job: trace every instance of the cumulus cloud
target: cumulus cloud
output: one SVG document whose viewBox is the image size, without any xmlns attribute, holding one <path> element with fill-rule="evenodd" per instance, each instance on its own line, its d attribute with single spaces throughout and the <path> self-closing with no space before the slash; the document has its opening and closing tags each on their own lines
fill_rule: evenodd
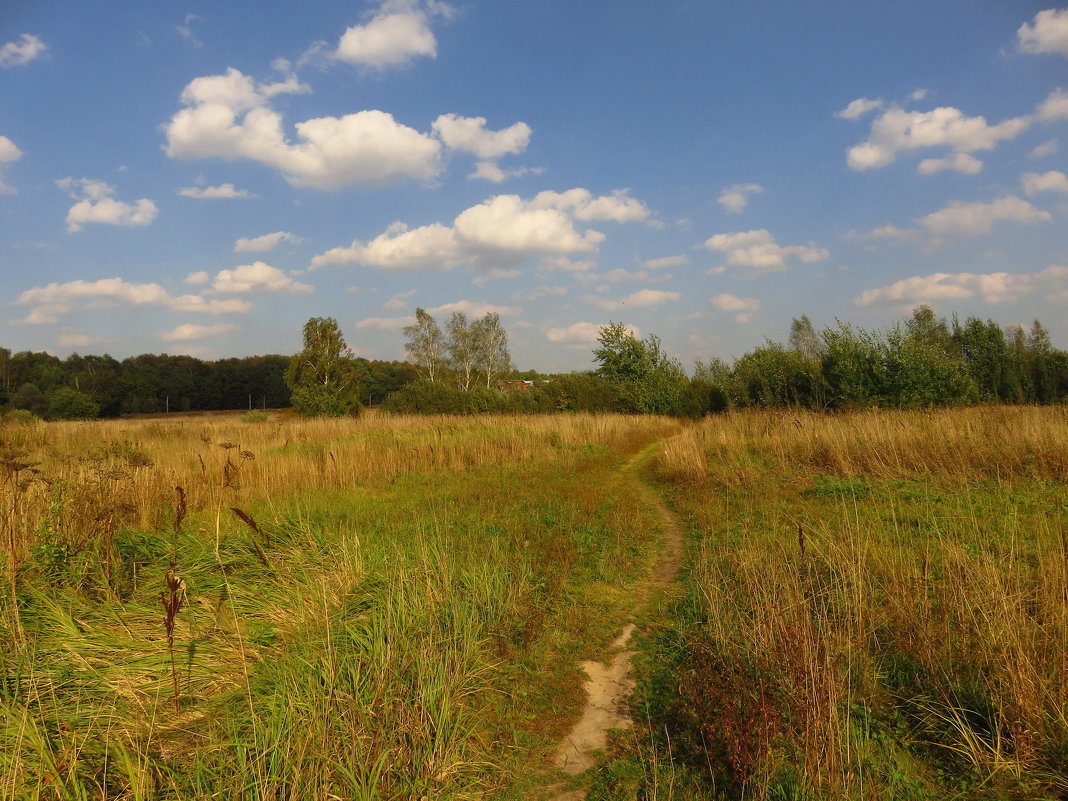
<svg viewBox="0 0 1068 801">
<path fill-rule="evenodd" d="M 972 236 L 987 234 L 997 222 L 1011 221 L 1023 224 L 1030 224 L 1052 220 L 1050 214 L 1015 196 L 1006 196 L 987 203 L 980 202 L 970 203 L 954 202 L 945 208 L 922 217 L 917 221 L 935 237 L 953 234 Z"/>
<path fill-rule="evenodd" d="M 642 263 L 643 266 L 650 269 L 662 269 L 683 266 L 689 263 L 689 256 L 683 255 L 670 256 L 647 260 Z"/>
<path fill-rule="evenodd" d="M 118 277 L 90 281 L 78 280 L 62 283 L 55 282 L 23 291 L 13 304 L 33 307 L 27 317 L 19 322 L 27 324 L 55 323 L 81 305 L 91 308 L 158 306 L 177 311 L 213 314 L 244 313 L 252 308 L 251 304 L 242 300 L 208 300 L 198 295 L 173 296 L 159 284 L 128 282 Z"/>
<path fill-rule="evenodd" d="M 1053 265 L 1037 273 L 1018 274 L 999 272 L 982 274 L 972 273 L 936 273 L 924 276 L 915 276 L 898 281 L 888 286 L 866 290 L 854 299 L 854 304 L 860 306 L 885 304 L 914 305 L 948 299 L 956 300 L 978 298 L 989 304 L 995 304 L 1012 300 L 1039 289 L 1050 291 L 1061 290 L 1068 281 L 1068 266 Z"/>
<path fill-rule="evenodd" d="M 432 124 L 432 129 L 445 145 L 452 149 L 470 152 L 483 161 L 494 161 L 506 155 L 523 153 L 528 146 L 532 132 L 530 126 L 523 122 L 518 122 L 506 128 L 495 131 L 486 128 L 487 120 L 483 117 L 464 117 L 450 113 L 440 115 Z"/>
<path fill-rule="evenodd" d="M 550 257 L 542 260 L 538 268 L 539 273 L 550 272 L 560 272 L 587 273 L 597 268 L 597 261 L 590 259 L 580 259 L 578 260 L 566 257 Z"/>
<path fill-rule="evenodd" d="M 416 320 L 415 315 L 392 318 L 374 317 L 361 320 L 355 323 L 356 329 L 386 331 L 399 331 L 408 326 L 415 324 Z"/>
<path fill-rule="evenodd" d="M 234 249 L 235 252 L 264 252 L 272 250 L 282 241 L 297 243 L 302 241 L 302 238 L 289 232 L 279 231 L 253 238 L 237 238 Z"/>
<path fill-rule="evenodd" d="M 465 300 L 461 300 L 427 309 L 428 313 L 435 314 L 450 315 L 455 312 L 459 312 L 471 317 L 482 317 L 488 314 L 493 313 L 502 316 L 514 316 L 521 312 L 520 308 L 509 306 L 502 306 Z"/>
<path fill-rule="evenodd" d="M 748 184 L 737 184 L 724 188 L 717 200 L 719 204 L 723 206 L 726 211 L 732 213 L 740 213 L 746 209 L 750 196 L 765 191 L 761 185 L 753 183 Z"/>
<path fill-rule="evenodd" d="M 748 323 L 751 317 L 751 313 L 760 309 L 761 305 L 758 299 L 752 298 L 743 298 L 727 293 L 722 293 L 710 299 L 711 306 L 717 310 L 736 313 L 736 321 L 740 323 Z"/>
<path fill-rule="evenodd" d="M 198 187 L 183 187 L 178 190 L 178 195 L 196 199 L 228 199 L 241 198 L 248 199 L 258 197 L 247 190 L 239 190 L 231 183 L 225 183 L 218 186 Z"/>
<path fill-rule="evenodd" d="M 252 264 L 238 266 L 231 270 L 226 269 L 219 271 L 213 280 L 210 291 L 213 294 L 244 294 L 285 293 L 304 294 L 309 293 L 314 289 L 310 285 L 297 282 L 280 270 L 261 261 L 257 261 Z"/>
<path fill-rule="evenodd" d="M 966 174 L 977 174 L 983 165 L 971 153 L 994 149 L 1000 142 L 1014 139 L 1037 122 L 1045 122 L 1068 118 L 1068 93 L 1056 88 L 1031 114 L 1010 118 L 992 125 L 982 116 L 969 117 L 955 107 L 940 107 L 927 111 L 907 111 L 893 104 L 875 118 L 867 140 L 847 150 L 847 162 L 852 169 L 859 171 L 881 168 L 893 163 L 900 154 L 931 148 L 949 148 L 950 154 L 944 158 L 923 160 L 919 166 L 919 172 L 927 174 L 949 169 Z"/>
<path fill-rule="evenodd" d="M 199 285 L 209 283 L 211 279 L 210 274 L 206 271 L 196 271 L 191 273 L 184 279 L 184 283 L 192 285 Z"/>
<path fill-rule="evenodd" d="M 528 174 L 541 174 L 545 172 L 544 168 L 534 167 L 501 168 L 496 162 L 478 161 L 474 171 L 467 176 L 470 180 L 485 180 L 495 183 L 500 183 L 509 178 L 516 177 L 521 177 Z"/>
<path fill-rule="evenodd" d="M 591 304 L 606 310 L 617 310 L 623 308 L 639 308 L 659 305 L 668 302 L 681 300 L 681 293 L 649 289 L 643 289 L 624 297 L 615 300 L 593 296 L 586 298 Z"/>
<path fill-rule="evenodd" d="M 99 343 L 103 341 L 100 337 L 77 333 L 65 333 L 59 335 L 56 340 L 57 344 L 62 347 L 85 347 Z"/>
<path fill-rule="evenodd" d="M 336 48 L 328 55 L 333 59 L 362 67 L 381 71 L 393 67 L 405 66 L 418 57 L 436 58 L 437 42 L 429 23 L 433 17 L 450 17 L 453 13 L 452 6 L 433 0 L 418 2 L 414 0 L 387 0 L 376 10 L 371 12 L 367 23 L 348 27 L 341 37 Z M 313 47 L 313 51 L 322 51 L 326 43 L 319 43 Z"/>
<path fill-rule="evenodd" d="M 395 222 L 383 233 L 366 244 L 356 241 L 346 247 L 335 248 L 313 257 L 310 269 L 349 263 L 357 263 L 379 269 L 398 271 L 429 269 L 450 269 L 465 262 L 485 271 L 513 267 L 532 257 L 567 257 L 596 250 L 605 235 L 595 230 L 577 231 L 574 220 L 617 219 L 622 221 L 641 218 L 634 205 L 641 203 L 624 194 L 595 198 L 587 190 L 579 189 L 562 193 L 544 192 L 529 202 L 516 195 L 497 195 L 460 213 L 450 226 L 436 223 L 412 229 L 402 222 Z"/>
<path fill-rule="evenodd" d="M 817 247 L 811 243 L 807 245 L 789 245 L 783 246 L 776 243 L 771 233 L 764 229 L 742 232 L 718 234 L 706 240 L 703 246 L 711 250 L 725 252 L 728 265 L 768 271 L 782 271 L 788 269 L 787 259 L 795 258 L 804 263 L 813 263 L 826 260 L 830 255 L 828 250 Z"/>
<path fill-rule="evenodd" d="M 390 297 L 383 306 L 383 310 L 392 311 L 400 310 L 409 307 L 411 297 L 416 293 L 415 289 L 397 293 Z"/>
<path fill-rule="evenodd" d="M 568 346 L 587 346 L 597 342 L 602 328 L 606 325 L 587 322 L 578 322 L 569 326 L 563 327 L 549 327 L 543 330 L 547 340 L 553 343 Z M 641 336 L 638 328 L 628 324 L 624 330 L 630 335 L 636 337 Z"/>
<path fill-rule="evenodd" d="M 871 111 L 879 109 L 885 105 L 882 99 L 857 98 L 852 101 L 843 109 L 835 113 L 836 117 L 852 120 L 857 119 Z"/>
<path fill-rule="evenodd" d="M 161 339 L 168 342 L 182 342 L 195 341 L 214 338 L 239 329 L 238 325 L 232 324 L 201 325 L 191 324 L 183 324 L 170 331 L 158 334 Z"/>
<path fill-rule="evenodd" d="M 1025 23 L 1018 29 L 1017 36 L 1020 50 L 1026 53 L 1048 53 L 1057 54 L 1068 58 L 1068 8 L 1062 9 L 1049 9 L 1038 12 L 1030 23 Z"/>
<path fill-rule="evenodd" d="M 152 200 L 143 198 L 133 203 L 127 203 L 114 199 L 115 188 L 103 181 L 86 179 L 77 180 L 68 177 L 55 181 L 58 187 L 67 191 L 71 198 L 77 201 L 68 211 L 66 220 L 68 232 L 72 233 L 80 231 L 85 223 L 97 223 L 132 227 L 147 226 L 158 216 L 158 209 Z"/>
<path fill-rule="evenodd" d="M 549 190 L 538 193 L 530 204 L 532 209 L 556 209 L 570 214 L 578 220 L 593 221 L 632 222 L 646 220 L 650 215 L 649 209 L 639 200 L 630 196 L 627 189 L 613 191 L 611 195 L 593 196 L 589 190 L 582 188 L 575 188 L 561 193 Z"/>
<path fill-rule="evenodd" d="M 250 159 L 279 170 L 291 185 L 332 191 L 351 184 L 379 185 L 406 179 L 425 181 L 439 174 L 441 145 L 437 139 L 397 122 L 390 113 L 369 109 L 340 117 L 325 116 L 296 123 L 296 142 L 287 140 L 281 115 L 270 107 L 270 99 L 279 94 L 305 92 L 309 88 L 290 75 L 285 81 L 262 85 L 232 67 L 226 74 L 198 77 L 187 85 L 181 97 L 184 106 L 164 127 L 166 138 L 165 153 L 172 158 L 188 159 L 221 158 L 229 160 Z"/>
<path fill-rule="evenodd" d="M 22 66 L 42 56 L 48 48 L 40 38 L 34 35 L 23 33 L 17 41 L 8 42 L 0 47 L 0 68 L 6 68 Z"/>
<path fill-rule="evenodd" d="M 1052 138 L 1032 149 L 1027 156 L 1032 159 L 1040 159 L 1057 153 L 1059 149 L 1059 142 L 1057 138 Z"/>
<path fill-rule="evenodd" d="M 1044 122 L 1062 119 L 1068 119 L 1068 92 L 1058 89 L 1053 91 L 1037 109 L 1036 115 L 1039 120 Z"/>
<path fill-rule="evenodd" d="M 981 171 L 984 163 L 967 153 L 958 152 L 946 157 L 937 159 L 931 158 L 925 159 L 920 162 L 917 169 L 918 174 L 930 175 L 949 170 L 968 175 L 974 175 Z"/>
<path fill-rule="evenodd" d="M 23 154 L 13 141 L 5 136 L 0 135 L 0 165 L 11 163 L 19 160 Z M 5 194 L 16 194 L 17 190 L 5 184 L 3 180 L 3 172 L 0 170 L 0 195 Z"/>
<path fill-rule="evenodd" d="M 1068 193 L 1068 174 L 1055 170 L 1044 173 L 1026 173 L 1020 178 L 1025 193 L 1030 196 L 1039 192 L 1048 191 Z"/>
</svg>

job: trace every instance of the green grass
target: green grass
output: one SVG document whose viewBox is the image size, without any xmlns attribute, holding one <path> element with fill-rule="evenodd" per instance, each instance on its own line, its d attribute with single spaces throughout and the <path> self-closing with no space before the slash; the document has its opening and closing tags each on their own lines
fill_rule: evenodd
<svg viewBox="0 0 1068 801">
<path fill-rule="evenodd" d="M 106 577 L 99 548 L 70 552 L 38 546 L 19 574 L 14 610 L 10 585 L 3 593 L 0 678 L 0 797 L 16 799 L 120 798 L 369 799 L 517 797 L 541 782 L 548 758 L 582 701 L 578 662 L 604 650 L 633 588 L 655 558 L 656 524 L 617 473 L 625 451 L 580 445 L 551 449 L 538 461 L 468 469 L 462 476 L 415 474 L 343 490 L 314 490 L 244 505 L 261 530 L 258 534 L 223 506 L 187 517 L 179 531 L 117 531 Z M 176 714 L 160 596 L 172 552 L 187 595 L 176 621 L 174 658 L 180 687 Z"/>
</svg>

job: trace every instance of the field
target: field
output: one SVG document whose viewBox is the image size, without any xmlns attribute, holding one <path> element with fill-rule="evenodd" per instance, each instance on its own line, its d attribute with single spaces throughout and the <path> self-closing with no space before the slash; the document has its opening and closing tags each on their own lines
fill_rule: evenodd
<svg viewBox="0 0 1068 801">
<path fill-rule="evenodd" d="M 14 425 L 2 429 L 0 523 L 6 563 L 0 588 L 0 797 L 14 799 L 412 799 L 542 798 L 578 785 L 593 799 L 1056 798 L 1068 790 L 1068 545 L 1065 539 L 1068 424 L 1064 408 L 997 408 L 929 412 L 731 413 L 694 424 L 643 416 L 395 417 L 374 414 L 338 421 L 215 417 Z M 595 769 L 572 783 L 552 767 L 553 755 L 584 704 L 582 660 L 600 660 L 640 605 L 632 729 L 617 734 Z M 665 593 L 650 582 L 674 515 L 687 542 L 683 570 Z"/>
</svg>

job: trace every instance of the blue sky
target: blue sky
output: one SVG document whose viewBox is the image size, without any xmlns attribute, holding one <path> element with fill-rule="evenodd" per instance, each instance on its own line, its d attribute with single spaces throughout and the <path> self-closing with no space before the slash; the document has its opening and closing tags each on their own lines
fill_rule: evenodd
<svg viewBox="0 0 1068 801">
<path fill-rule="evenodd" d="M 0 345 L 57 353 L 187 353 L 207 358 L 296 351 L 308 316 L 334 316 L 357 354 L 386 359 L 403 357 L 402 328 L 420 305 L 444 323 L 452 311 L 501 313 L 517 366 L 546 370 L 585 369 L 599 325 L 614 319 L 655 334 L 683 361 L 740 355 L 767 338 L 783 340 L 792 318 L 806 313 L 819 328 L 840 319 L 869 327 L 886 327 L 919 303 L 1010 324 L 1042 319 L 1060 348 L 1068 345 L 1068 7 L 988 0 L 865 2 L 546 0 L 538 4 L 462 1 L 151 3 L 7 1 L 0 13 Z"/>
</svg>

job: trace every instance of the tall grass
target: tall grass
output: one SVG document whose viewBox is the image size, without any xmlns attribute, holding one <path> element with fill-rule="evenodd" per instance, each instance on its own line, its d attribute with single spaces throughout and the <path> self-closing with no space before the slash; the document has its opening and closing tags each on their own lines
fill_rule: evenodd
<svg viewBox="0 0 1068 801">
<path fill-rule="evenodd" d="M 669 442 L 653 468 L 694 534 L 685 594 L 653 642 L 640 699 L 654 732 L 663 728 L 699 795 L 715 791 L 728 798 L 1057 798 L 1068 789 L 1068 556 L 1064 480 L 1068 473 L 1068 427 L 1064 408 L 985 408 L 934 412 L 867 412 L 845 416 L 751 412 L 713 418 Z"/>
<path fill-rule="evenodd" d="M 145 421 L 19 427 L 3 431 L 8 473 L 2 496 L 8 569 L 0 603 L 0 798 L 450 799 L 498 796 L 550 755 L 582 691 L 575 663 L 608 645 L 613 615 L 655 558 L 656 524 L 617 472 L 621 459 L 678 426 L 664 419 L 575 417 L 546 420 L 502 418 L 242 422 L 233 418 L 165 424 Z M 176 512 L 181 486 L 187 515 Z"/>
</svg>

